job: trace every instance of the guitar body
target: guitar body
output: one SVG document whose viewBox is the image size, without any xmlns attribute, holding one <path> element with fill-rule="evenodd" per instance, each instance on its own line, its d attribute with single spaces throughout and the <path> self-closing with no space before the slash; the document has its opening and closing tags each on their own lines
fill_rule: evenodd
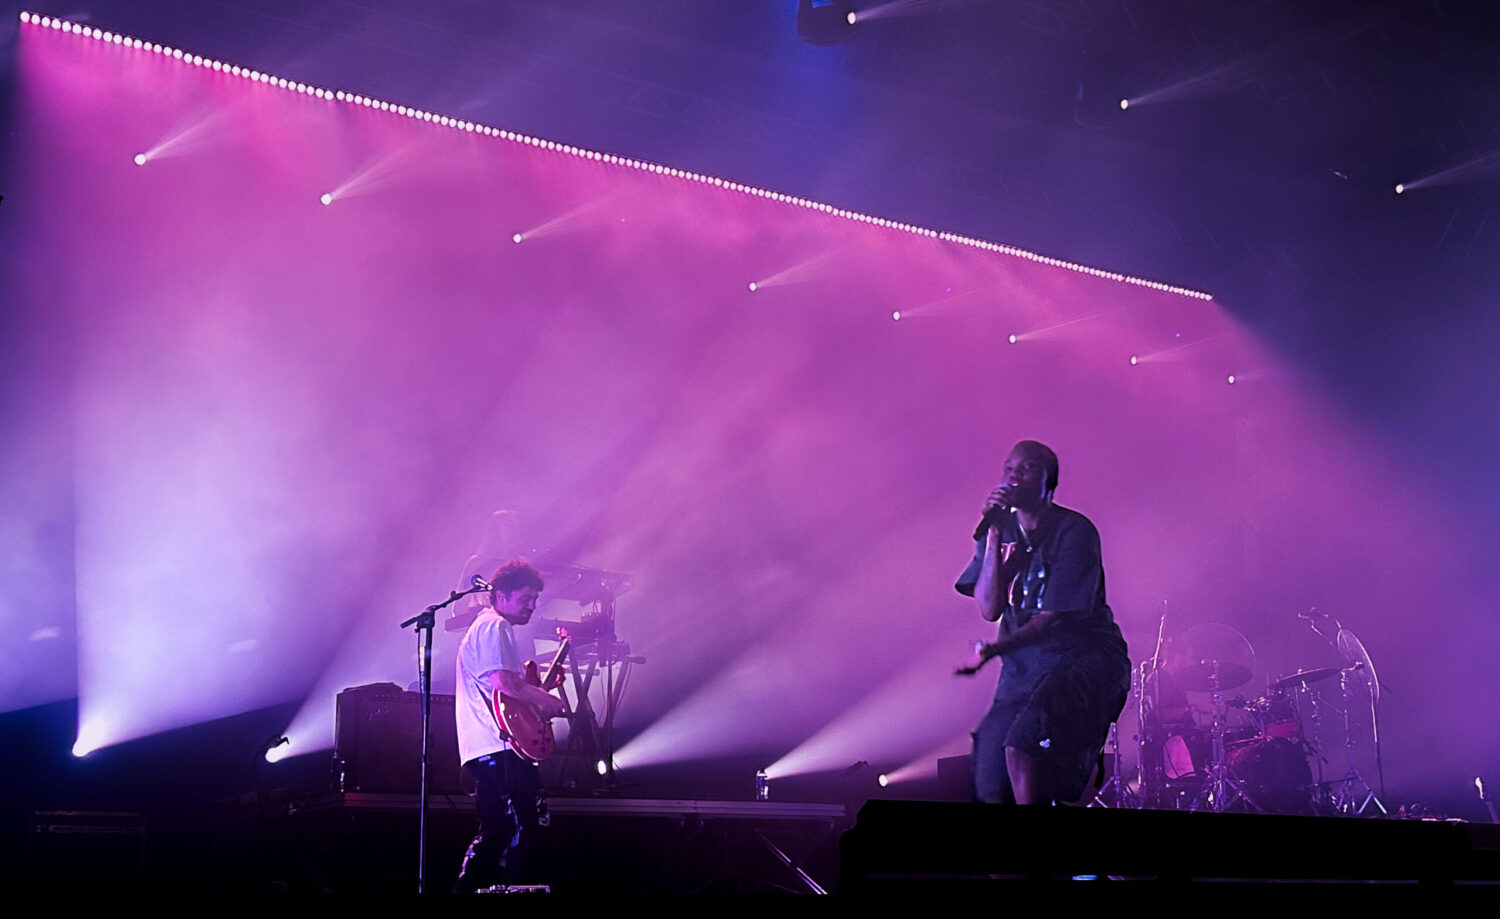
<svg viewBox="0 0 1500 919">
<path fill-rule="evenodd" d="M 501 727 L 513 750 L 528 761 L 541 762 L 551 755 L 555 747 L 554 733 L 550 719 L 541 716 L 534 705 L 499 691 L 495 691 L 492 703 Z M 565 636 L 558 649 L 545 680 L 539 677 L 536 662 L 526 662 L 523 678 L 528 684 L 550 691 L 562 683 L 562 662 L 568 651 L 569 643 Z"/>
</svg>

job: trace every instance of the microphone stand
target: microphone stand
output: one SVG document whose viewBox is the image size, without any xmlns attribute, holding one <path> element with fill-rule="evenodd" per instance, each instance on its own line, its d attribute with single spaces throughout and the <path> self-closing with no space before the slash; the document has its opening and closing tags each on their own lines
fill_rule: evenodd
<svg viewBox="0 0 1500 919">
<path fill-rule="evenodd" d="M 491 590 L 492 586 L 477 574 L 472 578 L 473 587 L 465 592 L 451 591 L 449 597 L 441 603 L 427 607 L 423 612 L 400 623 L 400 629 L 415 628 L 418 642 L 418 659 L 421 702 L 421 748 L 417 891 L 420 895 L 425 889 L 426 848 L 429 800 L 431 685 L 431 666 L 433 634 L 437 612 L 468 595 Z"/>
</svg>

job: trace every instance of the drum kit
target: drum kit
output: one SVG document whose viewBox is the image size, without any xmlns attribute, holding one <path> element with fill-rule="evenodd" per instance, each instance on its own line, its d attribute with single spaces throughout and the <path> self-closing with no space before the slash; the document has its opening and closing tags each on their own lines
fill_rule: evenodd
<svg viewBox="0 0 1500 919">
<path fill-rule="evenodd" d="M 1222 624 L 1197 625 L 1171 640 L 1165 638 L 1165 616 L 1154 656 L 1133 668 L 1132 698 L 1138 718 L 1136 775 L 1120 775 L 1119 732 L 1112 732 L 1115 774 L 1094 801 L 1103 806 L 1290 814 L 1385 814 L 1380 798 L 1356 768 L 1356 747 L 1370 739 L 1379 769 L 1378 700 L 1380 687 L 1367 651 L 1354 634 L 1315 612 L 1303 618 L 1340 653 L 1341 665 L 1299 669 L 1268 680 L 1260 696 L 1228 695 L 1249 685 L 1256 670 L 1254 649 L 1244 635 Z M 1342 738 L 1346 771 L 1337 780 L 1324 779 L 1331 749 Z"/>
</svg>

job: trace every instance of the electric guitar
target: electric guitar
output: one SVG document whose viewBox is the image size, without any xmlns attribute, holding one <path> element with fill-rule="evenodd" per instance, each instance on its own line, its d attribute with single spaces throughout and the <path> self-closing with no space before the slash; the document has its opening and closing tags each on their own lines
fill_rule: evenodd
<svg viewBox="0 0 1500 919">
<path fill-rule="evenodd" d="M 542 717 L 535 706 L 497 689 L 493 694 L 492 704 L 503 733 L 516 753 L 526 759 L 540 763 L 552 753 L 555 745 L 554 734 L 550 718 Z M 562 664 L 570 648 L 570 639 L 565 630 L 559 629 L 560 643 L 545 677 L 539 677 L 535 661 L 526 661 L 523 678 L 528 683 L 550 693 L 562 684 L 565 676 Z"/>
</svg>

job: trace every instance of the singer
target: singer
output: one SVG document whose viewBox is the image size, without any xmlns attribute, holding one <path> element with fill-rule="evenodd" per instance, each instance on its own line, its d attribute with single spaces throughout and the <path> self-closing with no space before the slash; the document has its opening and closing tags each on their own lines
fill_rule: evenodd
<svg viewBox="0 0 1500 919">
<path fill-rule="evenodd" d="M 1129 689 L 1131 667 L 1124 641 L 1107 604 L 1098 530 L 1084 515 L 1052 503 L 1060 469 L 1056 454 L 1044 444 L 1029 440 L 1017 443 L 1003 464 L 1004 480 L 986 499 L 973 558 L 954 586 L 959 592 L 976 598 L 984 620 L 999 621 L 998 639 L 983 646 L 957 673 L 972 676 L 992 657 L 1003 662 L 993 705 L 974 734 L 973 775 L 975 799 L 982 802 L 1029 804 L 1068 803 L 1081 800 L 1094 774 L 1109 728 L 1124 706 Z"/>
</svg>

